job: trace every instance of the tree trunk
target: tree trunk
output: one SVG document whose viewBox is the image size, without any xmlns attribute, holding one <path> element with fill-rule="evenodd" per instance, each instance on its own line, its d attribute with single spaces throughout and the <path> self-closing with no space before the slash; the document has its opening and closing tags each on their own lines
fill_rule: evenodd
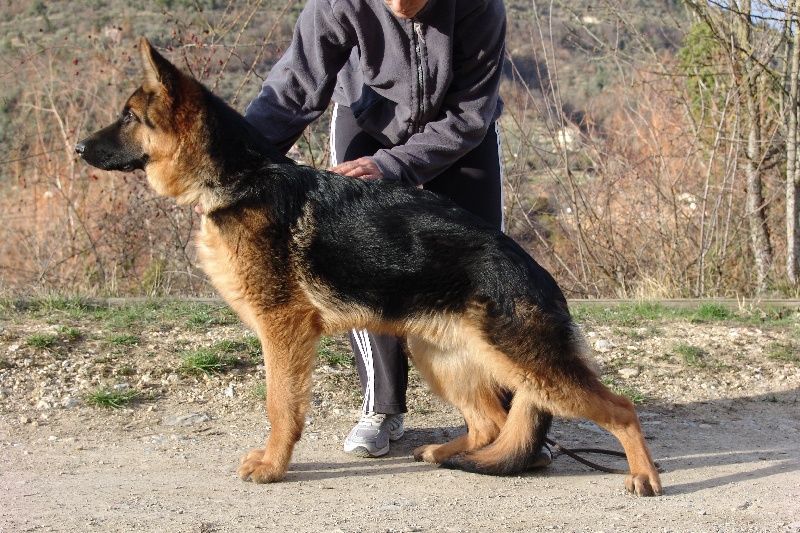
<svg viewBox="0 0 800 533">
<path fill-rule="evenodd" d="M 798 87 L 798 78 L 800 78 L 800 23 L 797 19 L 800 14 L 800 0 L 795 0 L 792 11 L 787 18 L 787 23 L 790 28 L 795 25 L 789 69 L 789 86 L 787 102 L 787 141 L 786 192 L 786 213 L 787 247 L 786 267 L 788 280 L 796 289 L 800 281 L 800 233 L 797 228 L 800 223 L 800 208 L 797 201 L 798 190 L 800 190 L 800 166 L 798 162 L 798 151 L 800 147 L 798 141 Z"/>
<path fill-rule="evenodd" d="M 761 132 L 759 112 L 760 106 L 758 100 L 757 81 L 748 82 L 747 94 L 748 122 L 748 135 L 746 165 L 747 198 L 746 202 L 752 250 L 753 251 L 757 277 L 755 290 L 757 294 L 764 294 L 767 290 L 768 275 L 772 260 L 772 252 L 766 219 L 760 167 L 760 156 Z"/>
<path fill-rule="evenodd" d="M 756 280 L 755 293 L 764 294 L 767 290 L 768 276 L 772 261 L 772 252 L 766 218 L 766 208 L 763 195 L 761 170 L 762 154 L 761 109 L 759 88 L 763 75 L 748 57 L 744 57 L 742 64 L 746 69 L 741 73 L 745 82 L 745 88 L 747 135 L 746 158 L 745 170 L 747 191 L 746 206 L 750 237 L 756 271 Z M 740 46 L 745 50 L 753 50 L 752 33 L 752 22 L 750 16 L 750 2 L 746 0 L 742 4 L 742 13 L 737 19 L 740 25 Z"/>
</svg>

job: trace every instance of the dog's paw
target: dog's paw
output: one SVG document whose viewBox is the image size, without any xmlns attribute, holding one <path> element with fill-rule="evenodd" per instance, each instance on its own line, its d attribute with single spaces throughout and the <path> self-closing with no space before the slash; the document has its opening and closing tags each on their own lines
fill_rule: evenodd
<svg viewBox="0 0 800 533">
<path fill-rule="evenodd" d="M 237 471 L 238 477 L 243 481 L 250 480 L 257 484 L 270 483 L 278 481 L 282 479 L 286 470 L 265 459 L 265 449 L 253 449 L 240 459 L 240 465 Z"/>
<path fill-rule="evenodd" d="M 414 450 L 414 459 L 418 462 L 437 463 L 441 462 L 437 457 L 435 453 L 440 446 L 440 445 L 433 444 L 431 445 L 426 445 L 419 447 Z"/>
<path fill-rule="evenodd" d="M 243 464 L 249 461 L 260 461 L 264 459 L 265 451 L 264 449 L 252 449 L 240 459 L 240 464 L 244 465 Z"/>
<path fill-rule="evenodd" d="M 627 476 L 625 484 L 627 490 L 637 496 L 643 497 L 656 496 L 662 495 L 662 487 L 658 476 L 649 476 L 646 474 L 631 474 Z"/>
<path fill-rule="evenodd" d="M 257 484 L 262 484 L 276 482 L 282 479 L 284 474 L 284 470 L 267 461 L 257 460 L 243 460 L 237 471 L 238 477 L 243 481 L 247 481 L 248 479 Z"/>
</svg>

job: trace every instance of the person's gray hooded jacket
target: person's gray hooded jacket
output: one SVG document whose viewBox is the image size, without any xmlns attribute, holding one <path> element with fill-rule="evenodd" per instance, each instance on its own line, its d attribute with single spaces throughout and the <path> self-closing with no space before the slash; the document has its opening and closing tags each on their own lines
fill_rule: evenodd
<svg viewBox="0 0 800 533">
<path fill-rule="evenodd" d="M 503 64 L 506 23 L 503 0 L 432 0 L 412 19 L 401 19 L 395 16 L 382 0 L 310 0 L 298 19 L 291 44 L 270 72 L 259 95 L 247 108 L 245 117 L 282 151 L 288 150 L 306 126 L 324 112 L 331 100 L 352 109 L 360 127 L 391 148 L 380 150 L 372 159 L 386 178 L 416 185 L 430 180 L 482 141 L 489 125 L 499 117 L 503 106 L 498 94 Z"/>
</svg>

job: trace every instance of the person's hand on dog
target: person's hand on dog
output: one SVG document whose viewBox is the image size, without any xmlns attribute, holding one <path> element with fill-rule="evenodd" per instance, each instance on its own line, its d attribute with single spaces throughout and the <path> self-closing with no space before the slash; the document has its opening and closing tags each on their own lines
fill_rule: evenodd
<svg viewBox="0 0 800 533">
<path fill-rule="evenodd" d="M 346 176 L 364 179 L 381 179 L 383 176 L 379 168 L 370 158 L 363 157 L 358 159 L 344 162 L 334 167 L 329 168 L 328 170 Z"/>
</svg>

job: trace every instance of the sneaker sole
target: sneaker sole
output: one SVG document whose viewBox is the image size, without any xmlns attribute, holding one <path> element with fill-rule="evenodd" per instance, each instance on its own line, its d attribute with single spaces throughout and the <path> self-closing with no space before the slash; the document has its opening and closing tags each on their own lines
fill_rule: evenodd
<svg viewBox="0 0 800 533">
<path fill-rule="evenodd" d="M 385 448 L 371 452 L 367 448 L 363 446 L 355 446 L 354 448 L 348 449 L 347 447 L 344 449 L 345 453 L 359 457 L 366 458 L 374 458 L 382 456 L 387 454 L 389 450 L 388 444 Z"/>
</svg>

